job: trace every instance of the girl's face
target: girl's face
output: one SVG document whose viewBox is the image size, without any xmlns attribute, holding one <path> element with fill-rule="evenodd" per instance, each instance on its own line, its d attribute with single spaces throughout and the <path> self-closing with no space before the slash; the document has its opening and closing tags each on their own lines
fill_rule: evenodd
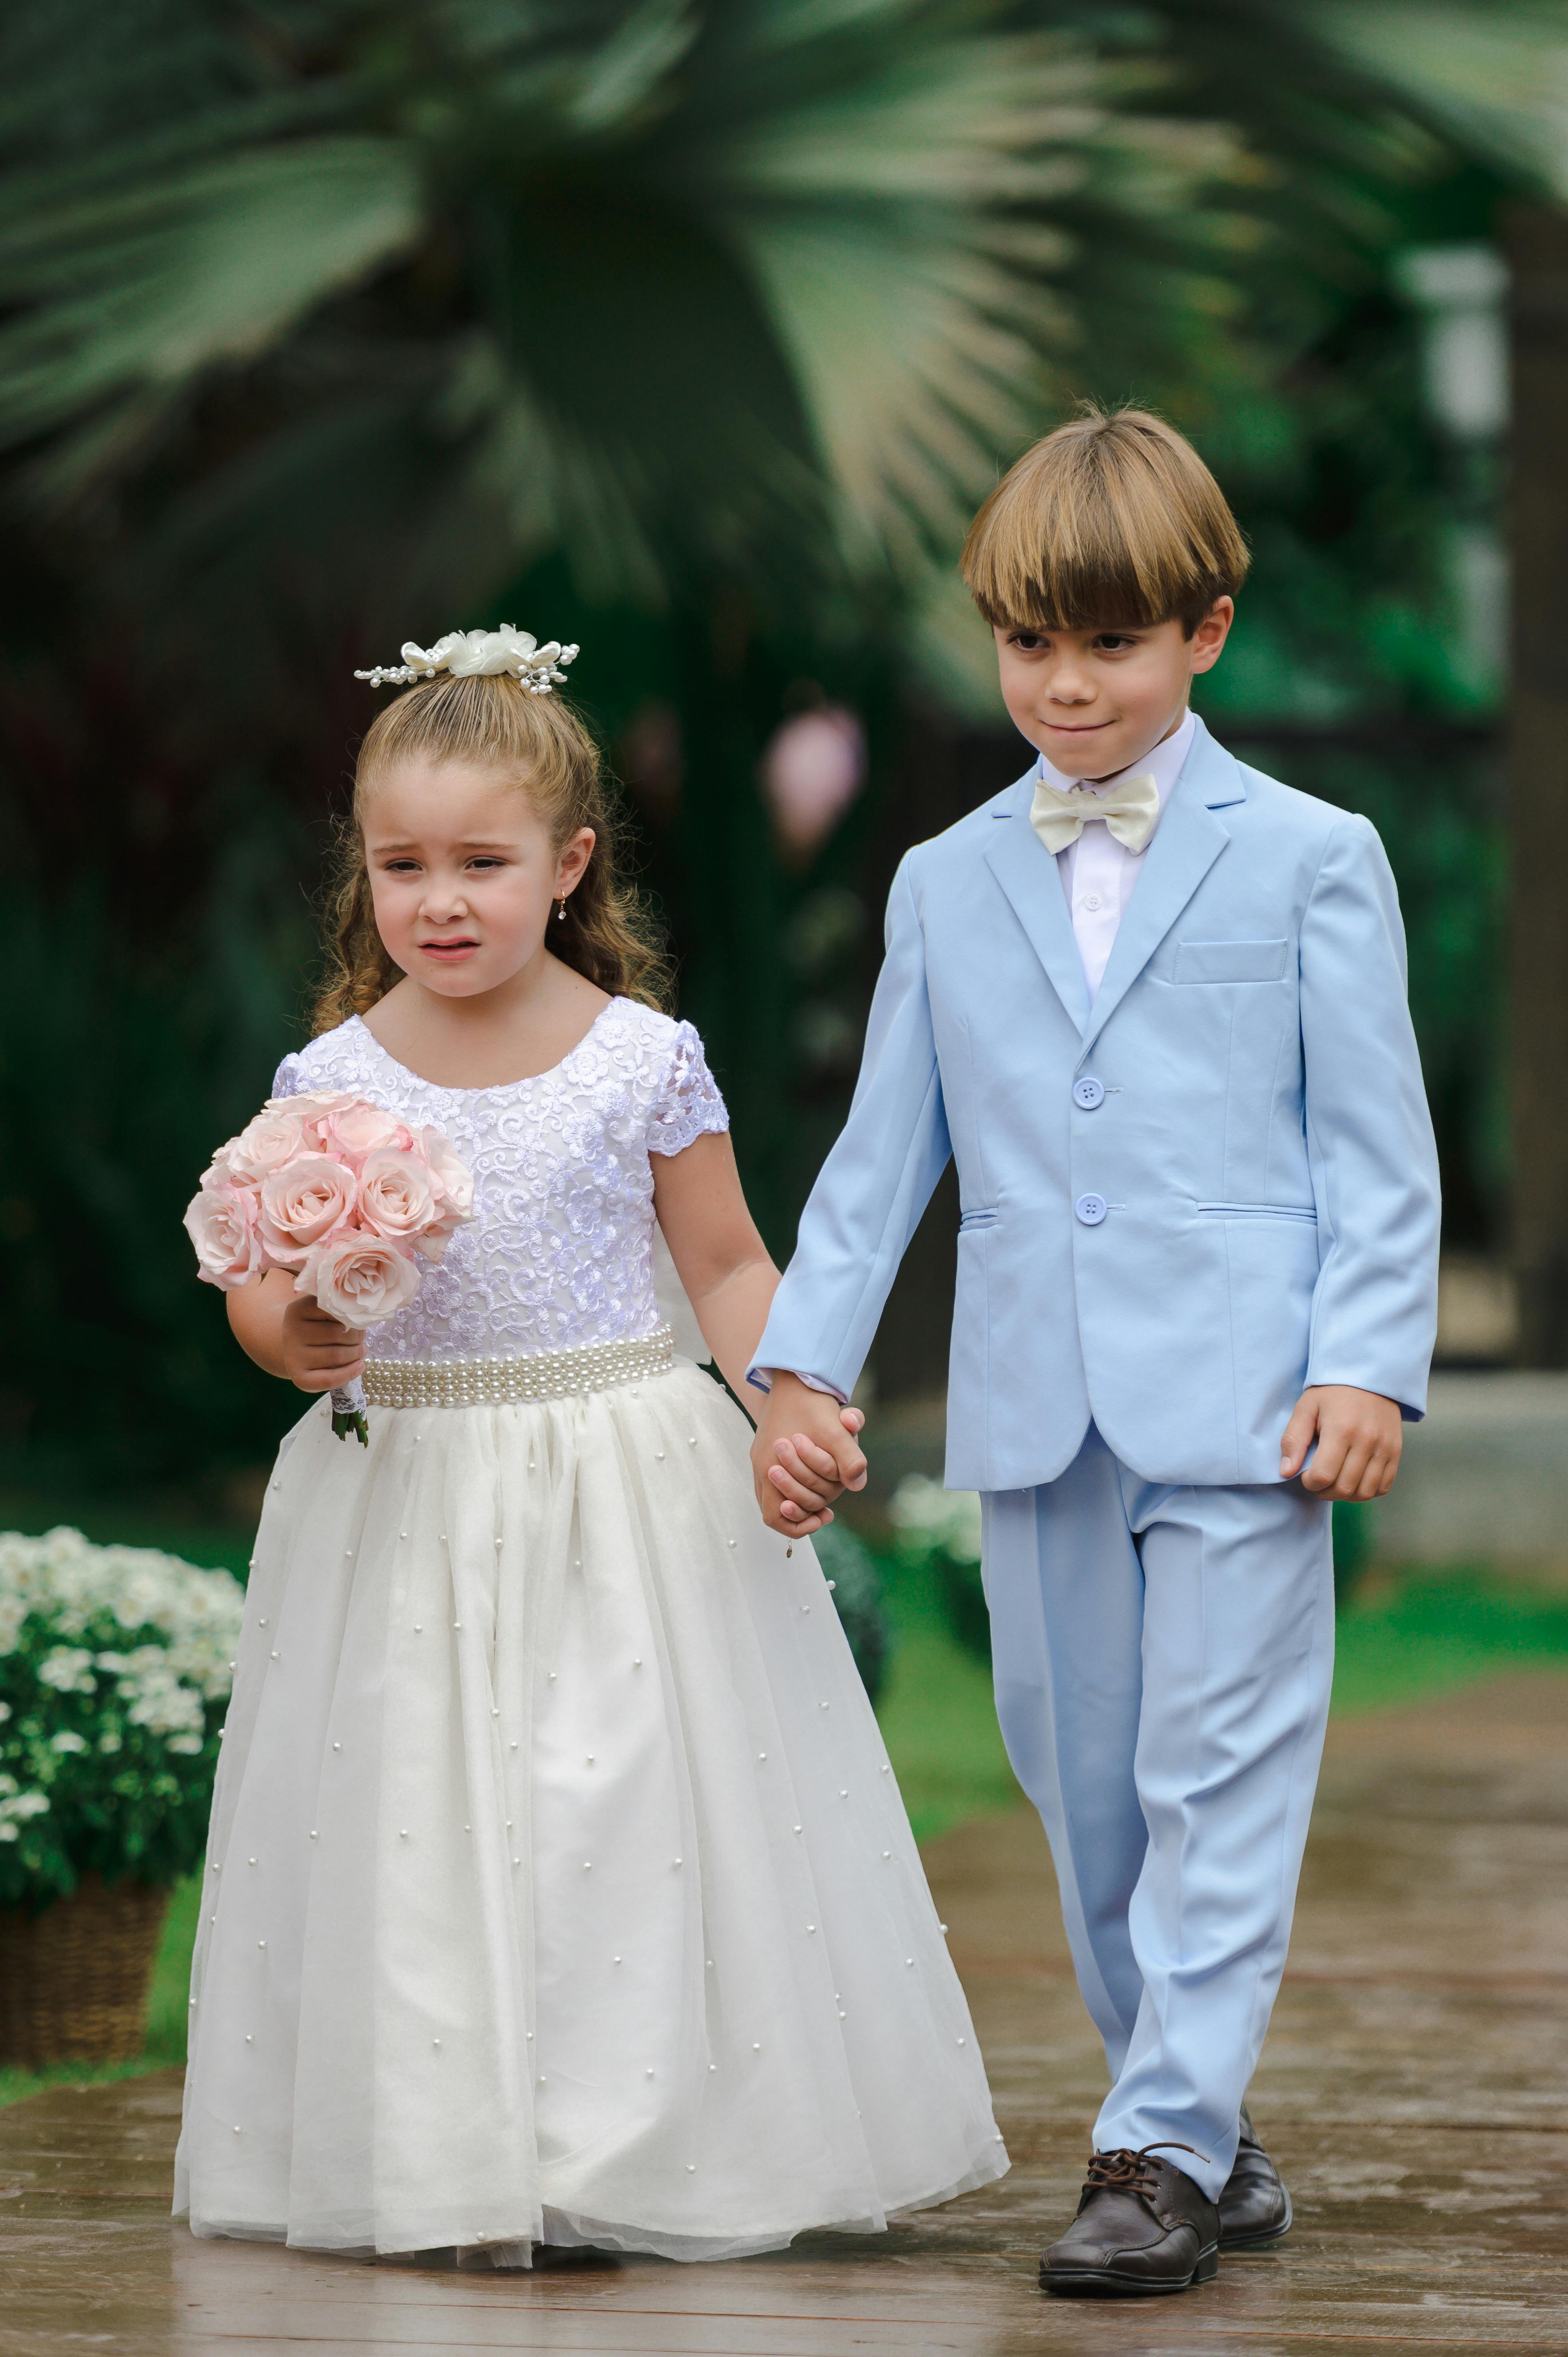
<svg viewBox="0 0 1568 2357">
<path fill-rule="evenodd" d="M 596 838 L 582 828 L 558 851 L 527 791 L 483 768 L 450 763 L 398 765 L 375 785 L 363 813 L 363 834 L 376 925 L 390 957 L 412 980 L 445 997 L 474 997 L 496 988 L 538 961 L 548 946 L 548 930 L 557 904 L 581 879 Z"/>
</svg>

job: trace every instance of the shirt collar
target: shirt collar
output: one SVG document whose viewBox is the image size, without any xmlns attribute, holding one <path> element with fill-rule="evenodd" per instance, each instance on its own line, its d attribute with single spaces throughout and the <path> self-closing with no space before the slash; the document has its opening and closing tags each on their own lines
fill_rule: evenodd
<svg viewBox="0 0 1568 2357">
<path fill-rule="evenodd" d="M 1197 727 L 1196 715 L 1189 709 L 1176 730 L 1151 749 L 1149 753 L 1113 775 L 1092 782 L 1062 775 L 1041 753 L 1037 759 L 1037 774 L 1047 783 L 1064 792 L 1081 789 L 1097 794 L 1109 791 L 1129 775 L 1153 775 L 1162 811 L 1191 748 Z"/>
</svg>

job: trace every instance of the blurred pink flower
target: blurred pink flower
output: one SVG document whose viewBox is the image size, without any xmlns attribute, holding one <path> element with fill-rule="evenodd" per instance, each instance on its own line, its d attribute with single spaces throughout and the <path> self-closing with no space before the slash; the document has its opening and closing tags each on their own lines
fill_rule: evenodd
<svg viewBox="0 0 1568 2357">
<path fill-rule="evenodd" d="M 858 795 L 865 781 L 866 760 L 865 733 L 858 717 L 844 705 L 825 705 L 790 718 L 779 727 L 763 755 L 760 784 L 782 848 L 790 858 L 802 862 L 826 839 Z"/>
</svg>

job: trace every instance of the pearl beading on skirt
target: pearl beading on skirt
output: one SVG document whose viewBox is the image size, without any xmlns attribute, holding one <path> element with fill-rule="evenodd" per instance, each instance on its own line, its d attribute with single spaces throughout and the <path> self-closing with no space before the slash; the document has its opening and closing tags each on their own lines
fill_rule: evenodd
<svg viewBox="0 0 1568 2357">
<path fill-rule="evenodd" d="M 453 1358 L 427 1361 L 370 1358 L 365 1364 L 363 1379 L 366 1405 L 381 1408 L 459 1407 L 562 1400 L 668 1372 L 676 1364 L 671 1328 L 661 1325 L 649 1336 L 505 1358 Z"/>
</svg>

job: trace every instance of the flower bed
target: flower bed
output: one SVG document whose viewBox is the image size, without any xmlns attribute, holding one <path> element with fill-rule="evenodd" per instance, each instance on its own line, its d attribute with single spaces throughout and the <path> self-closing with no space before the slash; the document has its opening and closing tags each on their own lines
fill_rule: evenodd
<svg viewBox="0 0 1568 2357">
<path fill-rule="evenodd" d="M 40 1538 L 0 1534 L 0 1950 L 7 1965 L 0 2042 L 16 2059 L 44 2060 L 48 2044 L 64 2052 L 124 2050 L 127 1978 L 136 1968 L 120 1964 L 109 1975 L 122 1993 L 117 2027 L 86 2030 L 87 2050 L 71 2029 L 72 1989 L 59 1979 L 62 1957 L 80 1955 L 80 2007 L 104 2011 L 86 1992 L 104 1986 L 104 1943 L 124 1923 L 138 1953 L 143 1988 L 163 1907 L 146 1895 L 166 1892 L 201 1860 L 216 1759 L 244 1598 L 231 1574 L 200 1569 L 154 1550 L 90 1544 L 78 1532 L 61 1527 Z"/>
</svg>

